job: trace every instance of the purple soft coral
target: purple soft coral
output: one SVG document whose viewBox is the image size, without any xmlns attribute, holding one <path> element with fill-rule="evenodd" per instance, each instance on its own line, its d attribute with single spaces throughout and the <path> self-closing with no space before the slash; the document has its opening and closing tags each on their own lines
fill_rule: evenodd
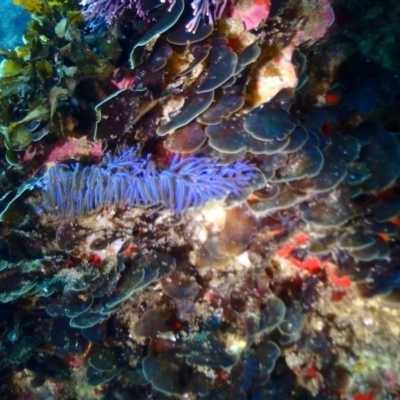
<svg viewBox="0 0 400 400">
<path fill-rule="evenodd" d="M 121 16 L 124 10 L 129 9 L 135 10 L 136 14 L 141 17 L 145 17 L 148 11 L 145 6 L 144 0 L 81 0 L 81 4 L 83 8 L 84 17 L 88 25 L 91 30 L 101 30 L 115 23 L 117 19 Z M 227 6 L 228 0 L 186 0 L 185 3 L 187 6 L 192 8 L 192 17 L 185 27 L 190 32 L 195 32 L 202 20 L 206 20 L 210 24 L 214 24 L 216 20 L 222 17 L 223 13 Z M 160 3 L 169 2 L 168 12 L 174 5 L 176 0 L 160 0 Z"/>
<path fill-rule="evenodd" d="M 190 32 L 195 32 L 197 29 L 202 19 L 207 19 L 209 24 L 213 24 L 220 18 L 221 18 L 227 6 L 228 0 L 194 0 L 190 1 L 193 12 L 193 17 L 186 26 L 186 29 Z"/>
<path fill-rule="evenodd" d="M 126 8 L 131 8 L 133 1 L 129 0 L 82 0 L 81 4 L 83 7 L 83 12 L 85 20 L 89 24 L 90 29 L 94 30 L 98 30 L 104 28 L 104 26 L 113 24 Z"/>
<path fill-rule="evenodd" d="M 72 218 L 84 215 L 97 209 L 109 206 L 123 207 L 147 207 L 157 205 L 161 205 L 177 212 L 182 212 L 193 207 L 201 207 L 208 201 L 214 199 L 224 199 L 229 195 L 240 198 L 253 186 L 263 181 L 263 177 L 258 169 L 253 165 L 245 160 L 240 160 L 228 165 L 219 165 L 218 160 L 204 157 L 191 157 L 179 159 L 176 155 L 167 169 L 158 170 L 155 165 L 149 158 L 143 159 L 137 157 L 135 149 L 131 149 L 115 157 L 107 153 L 103 162 L 97 165 L 86 166 L 78 163 L 72 165 L 64 164 L 58 164 L 49 169 L 43 183 L 45 208 L 50 212 L 65 218 Z"/>
<path fill-rule="evenodd" d="M 81 0 L 81 4 L 83 7 L 83 14 L 86 22 L 91 30 L 101 30 L 108 26 L 113 25 L 126 9 L 134 9 L 136 14 L 140 17 L 145 17 L 149 10 L 144 5 L 144 0 Z M 168 0 L 172 7 L 175 1 L 176 0 Z M 160 1 L 161 4 L 166 1 Z"/>
</svg>

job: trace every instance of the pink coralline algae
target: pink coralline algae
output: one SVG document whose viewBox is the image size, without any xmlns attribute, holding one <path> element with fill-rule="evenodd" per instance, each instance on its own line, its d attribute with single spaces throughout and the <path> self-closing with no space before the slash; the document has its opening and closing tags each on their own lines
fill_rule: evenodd
<svg viewBox="0 0 400 400">
<path fill-rule="evenodd" d="M 303 0 L 304 5 L 307 13 L 306 23 L 303 29 L 299 30 L 297 36 L 298 41 L 312 43 L 324 36 L 328 29 L 334 23 L 335 17 L 334 12 L 329 0 L 313 0 L 311 1 Z"/>
<path fill-rule="evenodd" d="M 101 143 L 94 143 L 92 146 L 83 140 L 72 138 L 63 142 L 58 146 L 54 147 L 50 153 L 47 160 L 49 162 L 57 162 L 68 159 L 78 158 L 84 156 L 88 156 L 96 160 L 100 159 L 102 153 L 101 150 Z"/>
<path fill-rule="evenodd" d="M 76 159 L 86 157 L 97 161 L 100 160 L 102 153 L 102 147 L 101 143 L 96 143 L 90 144 L 84 139 L 70 138 L 62 141 L 49 152 L 46 158 L 46 163 L 55 163 L 69 159 Z M 31 145 L 24 152 L 21 159 L 22 163 L 25 163 L 33 159 L 40 151 L 39 145 Z"/>
<path fill-rule="evenodd" d="M 270 0 L 255 0 L 249 4 L 246 2 L 239 2 L 232 7 L 231 15 L 233 19 L 238 19 L 242 20 L 247 30 L 255 29 L 260 25 L 262 21 L 267 19 L 269 15 L 270 7 Z"/>
<path fill-rule="evenodd" d="M 320 0 L 319 3 L 319 9 L 317 12 L 323 23 L 316 29 L 315 33 L 315 37 L 320 38 L 322 38 L 326 32 L 327 29 L 333 24 L 335 17 L 334 13 L 329 0 Z"/>
</svg>

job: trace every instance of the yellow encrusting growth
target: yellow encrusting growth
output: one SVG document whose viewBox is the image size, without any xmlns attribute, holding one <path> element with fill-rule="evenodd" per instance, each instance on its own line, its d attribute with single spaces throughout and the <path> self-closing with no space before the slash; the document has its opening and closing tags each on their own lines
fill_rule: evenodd
<svg viewBox="0 0 400 400">
<path fill-rule="evenodd" d="M 13 0 L 13 4 L 17 5 L 18 6 L 23 6 L 28 13 L 35 14 L 39 14 L 44 11 L 43 10 L 43 1 L 39 0 Z"/>
</svg>

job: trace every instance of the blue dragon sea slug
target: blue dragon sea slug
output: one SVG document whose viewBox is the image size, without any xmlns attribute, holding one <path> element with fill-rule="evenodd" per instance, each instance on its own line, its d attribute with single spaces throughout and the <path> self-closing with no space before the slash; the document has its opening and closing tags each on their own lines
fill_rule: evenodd
<svg viewBox="0 0 400 400">
<path fill-rule="evenodd" d="M 65 163 L 57 164 L 50 168 L 43 182 L 43 188 L 44 206 L 47 211 L 63 218 L 72 218 L 82 216 L 101 208 L 110 206 L 119 208 L 132 207 L 146 207 L 159 205 L 177 212 L 182 212 L 190 208 L 203 206 L 207 201 L 214 199 L 225 199 L 228 195 L 236 197 L 242 197 L 254 186 L 259 184 L 263 180 L 263 176 L 255 166 L 246 160 L 240 160 L 227 165 L 218 164 L 218 160 L 205 157 L 194 157 L 180 158 L 176 154 L 167 169 L 158 169 L 153 161 L 148 157 L 143 159 L 138 157 L 135 149 L 130 149 L 116 156 L 106 154 L 102 162 L 95 165 L 86 165 L 79 163 L 69 165 Z"/>
</svg>

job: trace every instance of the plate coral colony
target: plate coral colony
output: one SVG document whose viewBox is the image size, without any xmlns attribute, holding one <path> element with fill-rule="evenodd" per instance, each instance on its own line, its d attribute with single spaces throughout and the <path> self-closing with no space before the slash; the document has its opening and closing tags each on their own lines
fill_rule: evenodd
<svg viewBox="0 0 400 400">
<path fill-rule="evenodd" d="M 400 158 L 398 109 L 400 88 L 398 54 L 393 54 L 384 32 L 390 29 L 390 1 L 361 16 L 357 2 L 318 0 L 82 0 L 14 0 L 32 16 L 17 49 L 0 49 L 0 303 L 1 399 L 159 399 L 174 398 L 214 400 L 399 399 L 398 360 L 390 351 L 399 332 L 397 306 L 400 300 L 399 237 L 400 196 L 399 192 Z M 371 16 L 369 36 L 359 29 Z"/>
</svg>

